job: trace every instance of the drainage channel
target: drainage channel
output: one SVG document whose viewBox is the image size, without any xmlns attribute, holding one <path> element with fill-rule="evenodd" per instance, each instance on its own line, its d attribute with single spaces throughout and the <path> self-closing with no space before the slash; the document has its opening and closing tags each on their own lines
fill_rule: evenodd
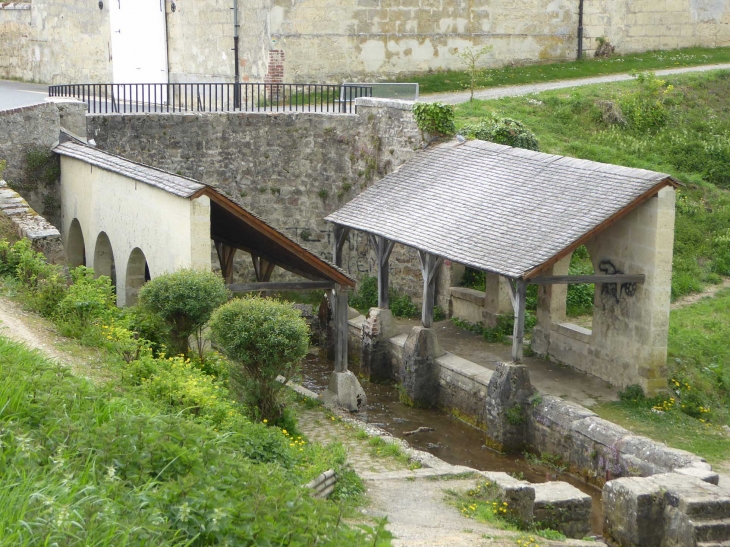
<svg viewBox="0 0 730 547">
<path fill-rule="evenodd" d="M 547 467 L 528 463 L 523 456 L 505 455 L 484 446 L 484 432 L 460 420 L 443 410 L 413 408 L 400 403 L 397 389 L 393 386 L 363 382 L 362 386 L 367 396 L 367 411 L 354 416 L 369 424 L 374 425 L 399 438 L 405 439 L 413 448 L 425 451 L 451 464 L 468 466 L 478 470 L 507 472 L 518 478 L 534 483 L 542 483 L 554 480 L 566 481 L 592 497 L 592 509 L 591 528 L 593 534 L 602 535 L 603 521 L 601 490 L 571 475 L 558 473 Z M 302 363 L 301 385 L 319 394 L 326 389 L 333 366 L 331 362 L 310 353 Z M 404 436 L 404 432 L 415 431 L 419 427 L 432 427 L 433 431 Z"/>
</svg>

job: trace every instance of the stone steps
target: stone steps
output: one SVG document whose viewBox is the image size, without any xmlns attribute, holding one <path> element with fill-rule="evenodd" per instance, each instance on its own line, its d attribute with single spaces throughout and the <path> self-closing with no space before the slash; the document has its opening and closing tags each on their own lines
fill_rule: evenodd
<svg viewBox="0 0 730 547">
<path fill-rule="evenodd" d="M 718 541 L 730 544 L 730 519 L 724 519 L 722 520 L 711 520 L 693 521 L 695 534 L 695 538 L 698 543 L 703 542 L 718 542 Z"/>
</svg>

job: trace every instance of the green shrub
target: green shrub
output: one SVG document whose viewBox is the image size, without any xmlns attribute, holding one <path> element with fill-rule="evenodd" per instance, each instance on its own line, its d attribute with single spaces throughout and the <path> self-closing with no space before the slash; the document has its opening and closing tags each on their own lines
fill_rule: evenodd
<svg viewBox="0 0 730 547">
<path fill-rule="evenodd" d="M 367 312 L 370 308 L 378 306 L 378 290 L 377 277 L 370 276 L 366 274 L 360 279 L 357 291 L 349 298 L 349 306 L 350 306 L 362 312 Z"/>
<path fill-rule="evenodd" d="M 461 280 L 461 286 L 484 292 L 486 288 L 486 272 L 482 270 L 478 270 L 467 266 Z"/>
<path fill-rule="evenodd" d="M 642 387 L 637 384 L 633 384 L 618 392 L 618 394 L 621 401 L 636 402 L 645 401 L 645 395 Z"/>
<path fill-rule="evenodd" d="M 474 125 L 466 125 L 460 131 L 466 138 L 488 141 L 510 146 L 532 150 L 536 151 L 539 150 L 539 144 L 537 138 L 534 133 L 527 128 L 523 123 L 509 118 L 502 118 L 493 114 L 485 117 L 478 123 Z"/>
<path fill-rule="evenodd" d="M 228 300 L 229 293 L 221 276 L 211 272 L 186 269 L 162 275 L 148 282 L 139 291 L 139 301 L 141 306 L 161 317 L 170 326 L 170 348 L 179 354 L 187 355 L 189 348 L 188 341 L 191 335 L 201 329 L 209 319 L 213 311 Z"/>
<path fill-rule="evenodd" d="M 389 292 L 389 307 L 395 317 L 416 317 L 420 315 L 421 311 L 419 307 L 415 304 L 413 302 L 410 296 L 406 294 L 400 294 L 392 289 Z"/>
<path fill-rule="evenodd" d="M 309 329 L 300 312 L 284 302 L 254 297 L 248 297 L 234 300 L 216 310 L 211 319 L 210 324 L 213 337 L 226 356 L 234 362 L 231 367 L 231 385 L 243 403 L 255 413 L 256 417 L 276 423 L 283 415 L 283 405 L 279 399 L 279 391 L 284 385 L 275 379 L 280 375 L 287 379 L 291 378 L 308 349 Z"/>
<path fill-rule="evenodd" d="M 150 348 L 155 355 L 167 351 L 167 344 L 170 338 L 171 327 L 157 314 L 142 306 L 135 306 L 126 309 L 126 313 L 129 330 L 137 333 L 139 337 L 149 341 Z"/>
<path fill-rule="evenodd" d="M 640 133 L 656 130 L 664 126 L 668 119 L 668 111 L 666 101 L 673 91 L 673 86 L 667 86 L 665 81 L 658 79 L 654 73 L 645 72 L 641 73 L 632 72 L 632 76 L 637 80 L 638 90 L 624 96 L 620 101 L 621 108 L 630 128 Z"/>
<path fill-rule="evenodd" d="M 419 128 L 422 132 L 435 136 L 440 137 L 453 135 L 456 132 L 454 122 L 454 106 L 436 102 L 434 103 L 415 103 L 412 108 L 414 117 Z"/>
<path fill-rule="evenodd" d="M 64 296 L 67 286 L 67 282 L 59 266 L 47 263 L 44 254 L 33 251 L 29 240 L 23 239 L 12 245 L 3 242 L 0 246 L 0 275 L 11 275 L 19 281 L 25 294 L 25 304 L 45 316 L 52 315 L 58 303 Z"/>
<path fill-rule="evenodd" d="M 68 289 L 56 308 L 55 318 L 63 334 L 67 336 L 80 337 L 93 322 L 100 319 L 110 319 L 111 312 L 116 312 L 116 298 L 110 277 L 104 276 L 94 279 L 94 270 L 83 266 L 79 266 L 71 271 L 72 284 Z"/>
</svg>

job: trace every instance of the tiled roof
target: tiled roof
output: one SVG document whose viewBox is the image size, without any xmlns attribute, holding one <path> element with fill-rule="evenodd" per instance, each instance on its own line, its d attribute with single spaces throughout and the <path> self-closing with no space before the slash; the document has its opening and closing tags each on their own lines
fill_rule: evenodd
<svg viewBox="0 0 730 547">
<path fill-rule="evenodd" d="M 650 191 L 675 182 L 669 175 L 654 172 L 535 152 L 482 141 L 469 141 L 462 144 L 450 142 L 425 150 L 329 216 L 326 220 L 383 237 L 476 268 L 518 279 L 551 259 L 607 220 L 619 213 Z"/>
<path fill-rule="evenodd" d="M 191 179 L 138 163 L 126 159 L 74 141 L 70 140 L 56 145 L 52 150 L 58 154 L 80 160 L 101 168 L 153 186 L 180 197 L 188 198 L 204 188 L 204 184 Z"/>
</svg>

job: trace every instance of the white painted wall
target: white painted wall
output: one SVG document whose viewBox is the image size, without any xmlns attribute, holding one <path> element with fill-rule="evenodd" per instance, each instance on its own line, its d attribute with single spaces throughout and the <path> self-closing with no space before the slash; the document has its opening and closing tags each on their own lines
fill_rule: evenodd
<svg viewBox="0 0 730 547">
<path fill-rule="evenodd" d="M 64 243 L 68 242 L 70 226 L 74 218 L 78 219 L 83 233 L 88 267 L 93 267 L 94 249 L 98 235 L 102 231 L 106 232 L 111 242 L 117 274 L 117 302 L 120 307 L 126 304 L 126 275 L 129 258 L 134 248 L 139 247 L 146 257 L 151 277 L 184 268 L 211 270 L 210 239 L 210 200 L 205 196 L 192 200 L 175 196 L 157 188 L 93 166 L 79 160 L 61 156 L 62 233 Z"/>
</svg>

